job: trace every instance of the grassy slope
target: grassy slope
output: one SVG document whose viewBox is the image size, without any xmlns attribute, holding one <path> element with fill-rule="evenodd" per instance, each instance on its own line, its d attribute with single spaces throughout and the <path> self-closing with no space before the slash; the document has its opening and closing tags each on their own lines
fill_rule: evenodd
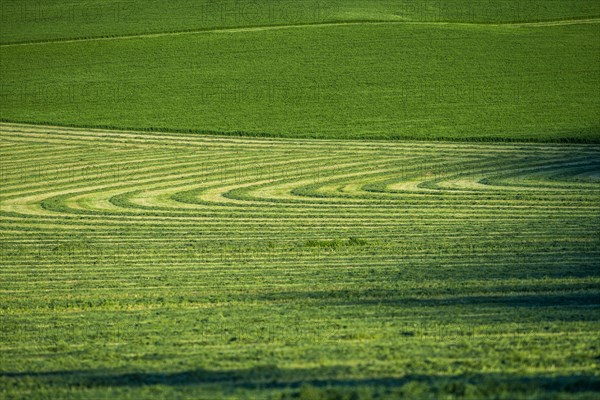
<svg viewBox="0 0 600 400">
<path fill-rule="evenodd" d="M 0 127 L 0 182 L 2 186 L 0 221 L 0 395 L 4 398 L 217 398 L 374 398 L 407 398 L 592 399 L 600 390 L 598 362 L 599 318 L 599 275 L 598 145 L 329 142 L 220 138 L 181 134 L 98 132 L 4 125 Z"/>
<path fill-rule="evenodd" d="M 600 140 L 598 115 L 600 78 L 598 24 L 532 27 L 394 24 L 390 25 L 361 25 L 229 33 L 197 34 L 108 41 L 43 44 L 0 48 L 1 119 L 76 125 L 245 133 L 283 136 L 387 139 L 391 138 L 595 141 Z M 507 2 L 457 2 L 441 8 L 406 3 L 382 2 L 369 6 L 364 2 L 341 1 L 330 4 L 326 15 L 315 3 L 277 3 L 278 11 L 262 1 L 253 12 L 243 10 L 242 16 L 218 9 L 191 6 L 187 1 L 165 11 L 158 3 L 136 4 L 135 22 L 121 16 L 116 19 L 89 5 L 80 8 L 96 10 L 98 16 L 77 24 L 77 15 L 86 16 L 85 12 L 71 9 L 69 17 L 60 19 L 61 12 L 48 13 L 47 20 L 5 12 L 2 42 L 130 34 L 204 28 L 351 20 L 475 21 L 484 22 L 567 19 L 600 15 L 597 2 L 519 2 L 519 9 Z M 167 16 L 158 23 L 157 15 Z"/>
<path fill-rule="evenodd" d="M 3 96 L 0 117 L 7 119 L 81 125 L 229 132 L 237 131 L 283 136 L 386 139 L 391 138 L 565 140 L 600 141 L 598 114 L 600 99 L 595 89 L 600 86 L 600 42 L 596 40 L 600 24 L 526 28 L 473 26 L 400 25 L 365 25 L 171 36 L 122 40 L 9 47 L 0 49 Z"/>
<path fill-rule="evenodd" d="M 516 2 L 512 0 L 449 0 L 442 2 L 435 1 L 397 0 L 368 1 L 362 0 L 306 0 L 284 1 L 259 0 L 247 1 L 226 0 L 218 2 L 206 1 L 175 0 L 167 3 L 159 0 L 131 1 L 81 0 L 66 2 L 59 0 L 49 0 L 42 2 L 36 0 L 4 1 L 0 9 L 2 13 L 0 17 L 3 24 L 0 34 L 0 43 L 20 42 L 80 37 L 91 37 L 223 27 L 312 23 L 316 22 L 362 20 L 488 22 L 499 22 L 566 19 L 600 16 L 600 5 L 595 0 L 523 0 Z"/>
</svg>

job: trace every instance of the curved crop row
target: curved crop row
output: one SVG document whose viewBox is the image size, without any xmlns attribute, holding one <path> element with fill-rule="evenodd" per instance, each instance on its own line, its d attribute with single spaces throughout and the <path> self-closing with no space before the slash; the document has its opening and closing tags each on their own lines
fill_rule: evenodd
<svg viewBox="0 0 600 400">
<path fill-rule="evenodd" d="M 296 365 L 336 363 L 337 368 L 327 372 L 307 368 L 304 380 L 335 382 L 338 369 L 350 368 L 343 375 L 374 391 L 402 387 L 413 378 L 402 378 L 382 388 L 376 379 L 428 374 L 443 377 L 447 370 L 523 371 L 522 353 L 532 360 L 532 382 L 523 393 L 537 394 L 547 375 L 566 370 L 588 382 L 598 381 L 594 347 L 598 337 L 600 233 L 600 147 L 593 145 L 319 141 L 256 139 L 142 132 L 126 132 L 2 124 L 0 132 L 0 362 L 6 370 L 31 370 L 37 354 L 53 353 L 51 368 L 61 370 L 73 353 L 112 363 L 121 357 L 130 357 L 127 371 L 152 370 L 148 347 L 163 357 L 176 353 L 186 369 L 201 368 L 228 376 L 248 365 L 271 363 L 298 373 Z M 63 390 L 75 390 L 66 377 L 37 372 L 28 380 L 13 372 L 0 375 L 0 384 L 15 385 L 16 391 L 51 380 L 48 390 L 58 398 Z M 266 373 L 272 383 L 239 396 L 261 397 L 296 385 L 271 371 Z M 200 390 L 203 398 L 226 398 L 223 387 L 201 381 L 189 390 Z M 83 398 L 102 394 L 106 378 L 98 378 L 99 386 L 77 387 Z M 423 354 L 436 354 L 435 364 L 425 364 Z M 155 382 L 140 374 L 140 388 Z M 136 398 L 138 386 L 122 389 Z M 254 374 L 242 378 L 259 387 Z M 160 372 L 181 368 L 160 364 Z M 579 385 L 573 392 L 586 392 L 589 385 Z M 364 360 L 377 359 L 377 369 Z"/>
</svg>

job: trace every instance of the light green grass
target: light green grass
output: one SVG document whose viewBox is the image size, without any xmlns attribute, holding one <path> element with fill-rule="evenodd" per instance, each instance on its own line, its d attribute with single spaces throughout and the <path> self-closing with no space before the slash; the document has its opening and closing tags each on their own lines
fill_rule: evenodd
<svg viewBox="0 0 600 400">
<path fill-rule="evenodd" d="M 599 149 L 597 145 L 338 142 L 214 137 L 159 133 L 90 131 L 3 124 L 0 135 L 0 234 L 2 238 L 0 280 L 0 392 L 3 398 L 373 398 L 523 398 L 590 399 L 599 393 L 599 282 Z"/>
</svg>

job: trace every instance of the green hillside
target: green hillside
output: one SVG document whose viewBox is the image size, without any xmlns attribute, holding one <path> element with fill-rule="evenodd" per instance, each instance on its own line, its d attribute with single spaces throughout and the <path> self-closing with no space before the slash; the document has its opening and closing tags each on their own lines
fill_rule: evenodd
<svg viewBox="0 0 600 400">
<path fill-rule="evenodd" d="M 227 18 L 226 3 L 208 8 L 180 1 L 177 7 L 135 1 L 137 22 L 104 21 L 101 15 L 79 25 L 73 18 L 36 21 L 25 21 L 27 30 L 12 16 L 2 30 L 0 73 L 1 92 L 0 115 L 1 120 L 83 126 L 96 126 L 290 137 L 378 139 L 514 140 L 600 142 L 599 98 L 600 72 L 599 7 L 596 2 L 518 2 L 509 7 L 509 2 L 456 2 L 437 9 L 416 3 L 340 1 L 329 4 L 331 11 L 275 13 L 273 7 L 295 7 L 313 11 L 315 3 L 252 3 L 255 17 L 248 21 Z M 59 39 L 55 41 L 19 45 L 5 43 Z M 253 29 L 229 30 L 232 26 L 261 26 Z M 263 7 L 269 9 L 268 20 L 261 20 Z M 199 18 L 190 10 L 195 10 L 207 18 Z M 77 7 L 94 7 L 83 1 Z M 239 10 L 246 3 L 233 3 Z M 99 36 L 117 36 L 107 41 Z"/>
<path fill-rule="evenodd" d="M 286 0 L 282 1 L 262 0 L 247 1 L 243 0 L 206 1 L 176 0 L 166 2 L 158 0 L 79 0 L 66 2 L 59 0 L 47 0 L 43 2 L 32 0 L 9 1 L 3 0 L 1 9 L 3 26 L 0 36 L 0 43 L 7 43 L 121 35 L 246 26 L 263 26 L 350 21 L 409 21 L 493 23 L 527 21 L 549 21 L 600 17 L 600 6 L 596 0 L 457 0 L 434 1 L 406 0 L 380 0 L 376 1 L 356 0 Z"/>
</svg>

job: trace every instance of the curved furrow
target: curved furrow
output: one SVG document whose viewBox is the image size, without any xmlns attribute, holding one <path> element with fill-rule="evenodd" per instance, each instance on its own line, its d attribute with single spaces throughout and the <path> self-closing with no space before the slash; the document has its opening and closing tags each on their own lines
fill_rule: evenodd
<svg viewBox="0 0 600 400">
<path fill-rule="evenodd" d="M 404 254 L 406 258 L 422 257 L 425 263 L 438 259 L 457 267 L 466 261 L 457 256 L 465 252 L 472 255 L 485 248 L 489 259 L 473 258 L 468 265 L 492 266 L 495 256 L 507 258 L 519 245 L 533 257 L 528 263 L 546 263 L 562 255 L 577 265 L 579 258 L 586 259 L 598 243 L 597 227 L 599 223 L 598 146 L 576 145 L 437 143 L 378 143 L 205 137 L 198 135 L 108 131 L 6 124 L 0 126 L 2 161 L 0 165 L 0 229 L 5 253 L 10 245 L 56 247 L 47 254 L 61 254 L 63 247 L 104 248 L 120 244 L 123 262 L 141 266 L 150 263 L 178 268 L 199 261 L 193 257 L 178 259 L 178 254 L 227 238 L 243 247 L 231 251 L 253 253 L 255 263 L 265 261 L 261 248 L 277 249 L 279 262 L 287 247 L 310 254 L 329 254 L 327 260 L 343 266 L 349 256 L 356 265 L 364 265 L 371 256 L 372 265 L 392 265 L 402 260 L 392 254 Z M 59 257 L 53 266 L 67 275 L 74 267 Z M 13 267 L 5 270 L 6 275 L 27 260 L 12 252 Z M 225 262 L 228 256 L 204 258 L 204 262 Z M 198 253 L 207 256 L 220 246 Z M 101 270 L 109 275 L 120 268 Z M 281 242 L 272 242 L 273 234 Z"/>
</svg>

